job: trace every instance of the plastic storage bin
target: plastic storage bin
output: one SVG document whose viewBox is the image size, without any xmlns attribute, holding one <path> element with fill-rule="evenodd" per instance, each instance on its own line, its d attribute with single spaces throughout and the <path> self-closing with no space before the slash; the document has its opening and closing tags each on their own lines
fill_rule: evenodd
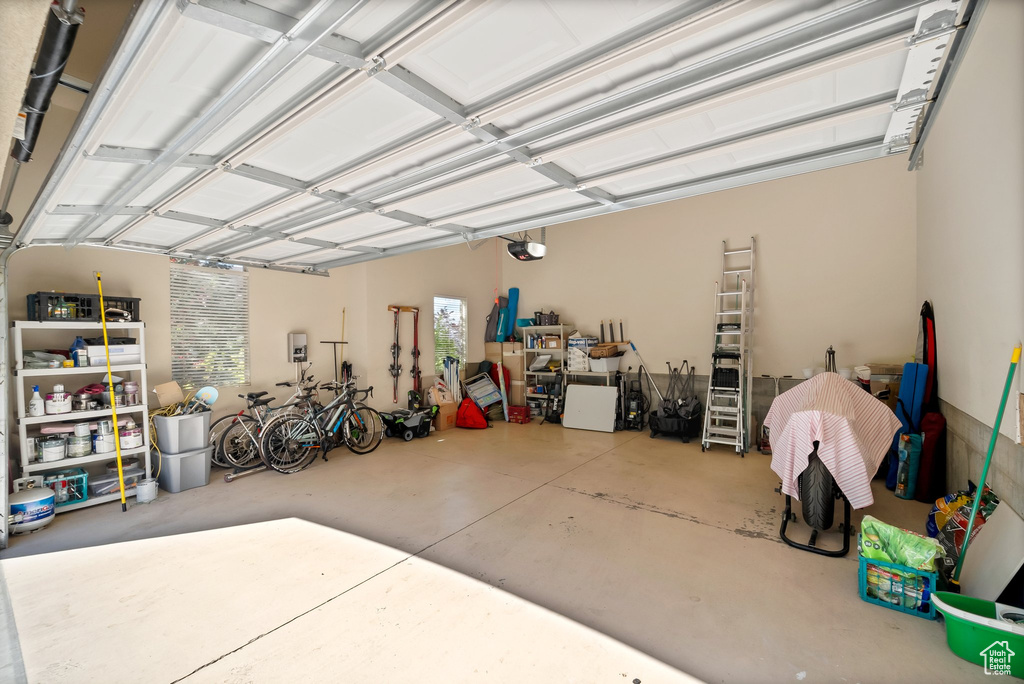
<svg viewBox="0 0 1024 684">
<path fill-rule="evenodd" d="M 509 422 L 523 424 L 531 422 L 531 414 L 529 406 L 509 406 L 508 409 Z"/>
<path fill-rule="evenodd" d="M 120 489 L 118 476 L 115 472 L 111 473 L 90 477 L 88 481 L 88 490 L 90 495 L 99 496 L 115 493 Z M 126 491 L 135 487 L 139 481 L 145 476 L 143 469 L 136 467 L 123 468 L 124 483 Z"/>
<path fill-rule="evenodd" d="M 209 444 L 210 419 L 211 411 L 205 411 L 197 414 L 170 417 L 160 416 L 153 416 L 157 446 L 164 455 L 184 453 L 206 448 Z"/>
<path fill-rule="evenodd" d="M 611 357 L 599 358 L 590 358 L 590 370 L 593 372 L 599 372 L 604 373 L 614 371 L 618 371 L 621 358 L 622 357 L 615 356 Z"/>
<path fill-rule="evenodd" d="M 938 610 L 944 615 L 949 648 L 958 656 L 968 661 L 984 667 L 988 670 L 1005 673 L 1008 665 L 1009 675 L 1024 679 L 1024 626 L 1014 622 L 1024 610 L 986 600 L 945 592 L 937 592 L 934 598 Z M 998 658 L 1002 655 L 992 651 L 1007 651 L 1016 655 L 1008 658 L 1009 663 L 989 663 L 988 657 Z"/>
<path fill-rule="evenodd" d="M 858 576 L 860 597 L 867 602 L 927 619 L 935 619 L 935 606 L 931 598 L 937 587 L 938 573 L 918 570 L 908 566 L 859 556 L 859 569 Z M 858 549 L 860 545 L 858 536 Z"/>
<path fill-rule="evenodd" d="M 165 452 L 160 455 L 161 461 L 158 482 L 161 489 L 173 493 L 207 485 L 210 479 L 211 459 L 213 447 L 199 449 L 182 453 L 173 454 Z"/>
</svg>

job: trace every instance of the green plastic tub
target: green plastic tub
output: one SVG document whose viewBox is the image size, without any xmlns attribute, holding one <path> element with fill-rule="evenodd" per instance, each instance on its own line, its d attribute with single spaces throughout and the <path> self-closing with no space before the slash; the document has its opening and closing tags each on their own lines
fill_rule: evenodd
<svg viewBox="0 0 1024 684">
<path fill-rule="evenodd" d="M 1024 679 L 1024 624 L 1010 621 L 1024 619 L 1024 610 L 984 600 L 947 592 L 936 592 L 933 596 L 935 607 L 945 618 L 948 645 L 955 654 L 966 660 L 984 667 L 989 671 L 1001 667 L 1008 659 L 1010 674 L 1015 677 Z"/>
</svg>

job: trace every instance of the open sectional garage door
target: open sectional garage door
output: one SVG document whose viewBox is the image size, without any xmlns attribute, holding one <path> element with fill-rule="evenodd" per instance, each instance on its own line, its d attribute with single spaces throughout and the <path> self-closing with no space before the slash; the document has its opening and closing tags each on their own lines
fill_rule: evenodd
<svg viewBox="0 0 1024 684">
<path fill-rule="evenodd" d="M 949 0 L 590 2 L 435 0 L 372 2 L 364 0 L 187 0 L 141 2 L 17 239 L 18 246 L 54 244 L 99 246 L 321 273 L 332 267 L 543 226 L 893 154 L 916 156 L 915 147 L 964 38 L 973 6 L 969 0 Z"/>
</svg>

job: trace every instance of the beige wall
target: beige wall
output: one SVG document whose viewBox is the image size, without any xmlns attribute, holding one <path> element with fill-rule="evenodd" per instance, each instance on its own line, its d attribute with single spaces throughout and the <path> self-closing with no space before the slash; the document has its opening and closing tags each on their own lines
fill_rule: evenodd
<svg viewBox="0 0 1024 684">
<path fill-rule="evenodd" d="M 440 295 L 465 298 L 467 302 L 469 344 L 467 352 L 469 360 L 482 360 L 484 352 L 483 342 L 486 317 L 490 311 L 498 278 L 493 247 L 489 244 L 473 252 L 464 245 L 416 253 L 333 270 L 332 279 L 340 275 L 348 277 L 348 271 L 353 271 L 353 280 L 359 280 L 358 272 L 363 271 L 366 293 L 366 318 L 359 324 L 365 337 L 365 347 L 357 356 L 355 371 L 361 375 L 360 386 L 371 384 L 375 387 L 376 406 L 380 408 L 392 406 L 392 379 L 388 370 L 391 363 L 390 349 L 393 339 L 393 315 L 386 309 L 390 305 L 418 306 L 421 310 L 419 334 L 421 371 L 425 383 L 434 373 L 433 316 L 433 296 Z M 399 384 L 399 405 L 405 407 L 405 393 L 413 387 L 410 372 L 413 331 L 411 314 L 402 314 L 400 318 L 401 364 L 403 371 Z"/>
<path fill-rule="evenodd" d="M 504 285 L 521 287 L 520 317 L 529 317 L 534 310 L 552 308 L 584 331 L 596 333 L 601 318 L 623 318 L 626 336 L 632 339 L 654 372 L 662 372 L 665 360 L 690 360 L 701 374 L 707 374 L 711 354 L 714 281 L 721 276 L 721 240 L 733 247 L 748 245 L 751 234 L 757 238 L 757 281 L 755 325 L 755 373 L 800 375 L 804 367 L 822 366 L 825 348 L 834 345 L 840 367 L 875 361 L 904 362 L 914 353 L 918 304 L 915 288 L 915 181 L 902 160 L 888 158 L 570 223 L 548 229 L 549 256 L 539 262 L 517 263 L 504 256 Z M 630 353 L 626 363 L 637 366 Z"/>
<path fill-rule="evenodd" d="M 146 348 L 150 385 L 171 380 L 169 260 L 164 257 L 83 247 L 69 251 L 59 247 L 22 249 L 12 257 L 9 266 L 10 317 L 13 321 L 26 318 L 26 293 L 56 289 L 71 292 L 96 292 L 93 272 L 99 270 L 103 275 L 105 293 L 142 298 L 141 311 L 146 324 Z M 287 332 L 307 332 L 310 342 L 310 356 L 315 374 L 325 380 L 333 377 L 330 346 L 318 344 L 319 340 L 340 338 L 340 314 L 342 306 L 360 311 L 359 293 L 339 287 L 341 280 L 250 268 L 250 319 L 251 387 L 271 390 L 279 398 L 287 397 L 282 388 L 273 388 L 275 382 L 293 379 L 295 369 L 286 356 Z M 221 388 L 224 401 L 218 405 L 218 412 L 239 407 L 238 388 Z M 72 339 L 62 340 L 69 345 Z"/>
<path fill-rule="evenodd" d="M 918 299 L 931 299 L 935 308 L 941 398 L 973 417 L 991 426 L 1005 379 L 1011 348 L 1024 337 L 1024 222 L 1024 41 L 1024 4 L 1015 0 L 994 0 L 987 5 L 976 34 L 944 102 L 926 144 L 923 168 L 918 173 Z M 1014 400 L 1005 414 L 1002 432 L 1011 438 L 1016 435 Z M 1014 386 L 1019 392 L 1023 373 L 1018 372 Z"/>
<path fill-rule="evenodd" d="M 294 378 L 295 369 L 286 356 L 286 335 L 290 332 L 306 332 L 313 375 L 325 381 L 334 377 L 332 348 L 321 340 L 341 340 L 343 307 L 346 314 L 344 359 L 352 361 L 361 386 L 375 385 L 375 407 L 392 407 L 392 380 L 389 374 L 393 321 L 388 304 L 421 307 L 420 331 L 421 366 L 425 382 L 433 375 L 432 303 L 435 294 L 467 298 L 470 318 L 470 359 L 482 359 L 485 316 L 489 312 L 495 279 L 494 250 L 470 251 L 466 246 L 458 246 L 337 269 L 328 278 L 249 268 L 250 288 L 251 388 L 271 390 L 273 395 L 283 399 L 287 393 L 273 383 Z M 170 380 L 170 341 L 169 260 L 165 257 L 84 247 L 69 251 L 56 246 L 17 251 L 9 263 L 10 319 L 26 318 L 26 294 L 39 291 L 96 292 L 94 270 L 103 272 L 105 293 L 142 298 L 142 315 L 147 324 L 147 355 L 151 385 Z M 402 374 L 399 387 L 402 407 L 411 384 L 412 316 L 404 313 L 401 320 Z M 221 388 L 223 400 L 217 412 L 239 409 L 241 388 Z M 70 345 L 71 339 L 54 339 L 52 345 Z"/>
</svg>

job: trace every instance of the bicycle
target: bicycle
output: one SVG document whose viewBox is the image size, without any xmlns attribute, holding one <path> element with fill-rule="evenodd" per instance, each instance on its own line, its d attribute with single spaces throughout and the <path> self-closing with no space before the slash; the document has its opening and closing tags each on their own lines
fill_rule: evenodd
<svg viewBox="0 0 1024 684">
<path fill-rule="evenodd" d="M 306 401 L 312 400 L 315 406 L 319 406 L 319 400 L 316 383 L 313 375 L 306 375 L 312 364 L 310 363 L 302 369 L 300 379 L 292 382 L 279 382 L 274 386 L 283 387 L 294 387 L 295 391 L 281 406 L 270 407 L 266 401 L 264 412 L 264 418 L 266 413 L 281 411 L 281 412 L 300 411 Z M 238 422 L 238 414 L 229 414 L 218 419 L 210 426 L 210 444 L 214 446 L 211 458 L 212 464 L 225 468 L 240 467 L 225 457 L 221 447 L 223 434 L 230 427 Z M 248 402 L 265 396 L 269 392 L 252 392 L 239 396 Z M 253 411 L 253 406 L 247 406 L 247 411 Z"/>
<path fill-rule="evenodd" d="M 231 418 L 230 424 L 220 436 L 219 449 L 222 458 L 233 467 L 242 470 L 252 469 L 261 466 L 260 435 L 270 421 L 278 417 L 301 416 L 316 409 L 317 404 L 315 388 L 306 388 L 296 401 L 276 407 L 269 406 L 275 397 L 265 397 L 266 392 L 250 393 L 238 396 L 247 401 L 247 408 Z M 279 412 L 279 416 L 269 417 L 272 412 Z"/>
<path fill-rule="evenodd" d="M 292 414 L 275 417 L 263 429 L 260 440 L 260 454 L 267 465 L 278 472 L 293 473 L 308 467 L 315 459 L 318 452 L 326 461 L 326 454 L 341 442 L 353 453 L 362 454 L 370 453 L 378 447 L 384 436 L 383 422 L 378 411 L 360 402 L 372 395 L 373 387 L 361 391 L 354 387 L 354 381 L 345 384 L 325 383 L 321 388 L 334 390 L 337 396 L 320 410 L 312 410 L 305 416 Z"/>
</svg>

